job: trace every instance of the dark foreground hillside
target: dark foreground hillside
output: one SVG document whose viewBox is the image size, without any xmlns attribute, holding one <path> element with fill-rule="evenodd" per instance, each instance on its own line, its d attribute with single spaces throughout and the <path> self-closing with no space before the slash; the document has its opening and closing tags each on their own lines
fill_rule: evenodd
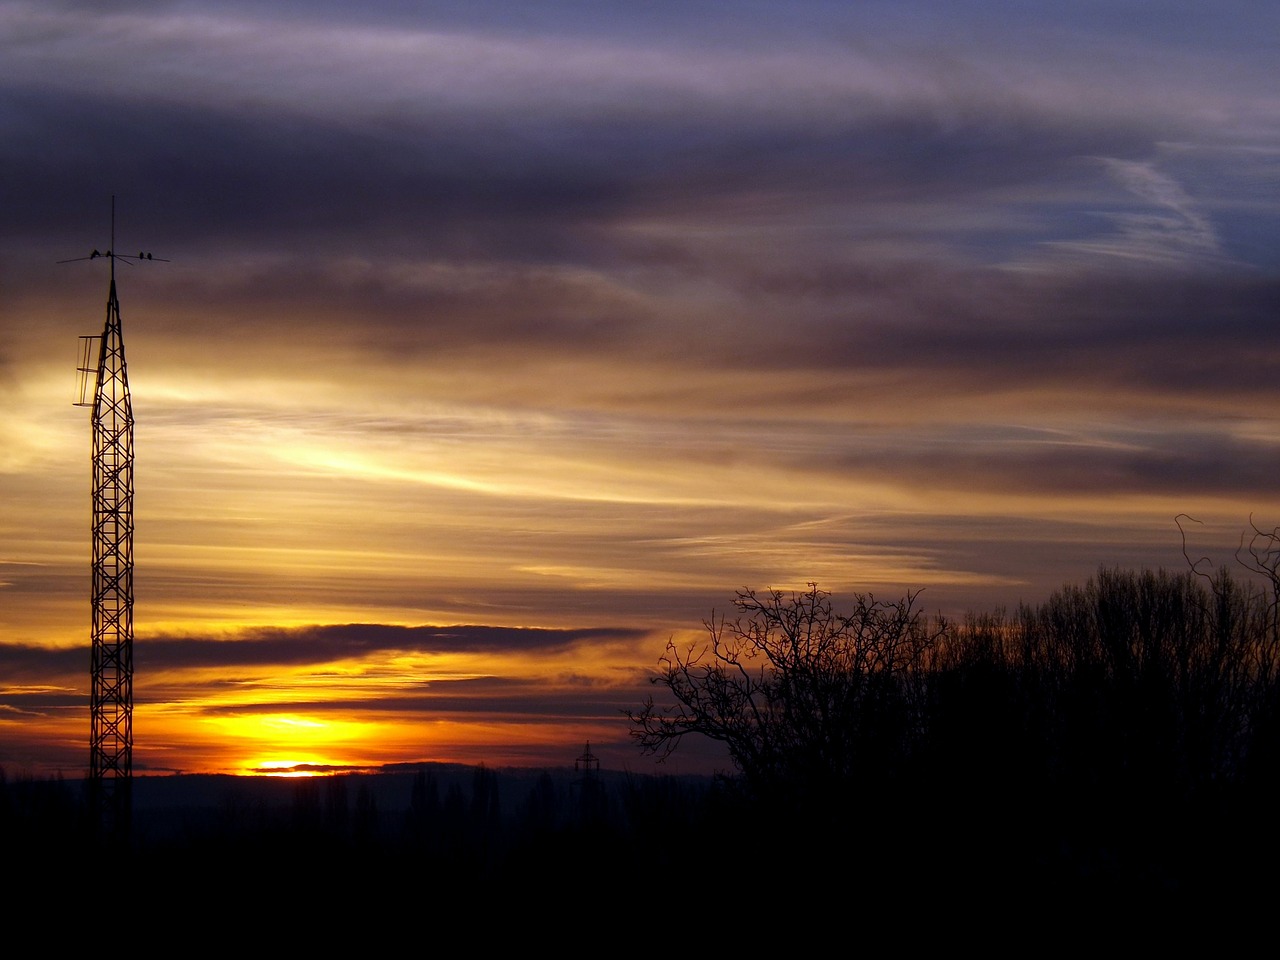
<svg viewBox="0 0 1280 960">
<path fill-rule="evenodd" d="M 542 897 L 599 892 L 620 882 L 621 877 L 671 870 L 684 855 L 684 846 L 707 829 L 719 790 L 709 778 L 650 776 L 604 771 L 583 775 L 571 769 L 509 769 L 429 764 L 377 773 L 301 778 L 210 776 L 134 777 L 131 830 L 127 843 L 114 845 L 94 835 L 83 781 L 0 778 L 0 839 L 11 863 L 44 880 L 101 875 L 104 863 L 126 871 L 138 890 L 166 901 L 200 892 L 254 899 L 300 886 L 340 910 L 426 895 L 449 901 L 481 887 L 491 896 L 504 890 Z"/>
<path fill-rule="evenodd" d="M 34 881 L 91 896 L 92 883 L 125 885 L 130 901 L 174 913 L 222 908 L 266 913 L 302 896 L 309 911 L 341 924 L 372 912 L 463 905 L 479 897 L 489 904 L 541 904 L 566 910 L 653 897 L 652 906 L 682 890 L 689 910 L 706 899 L 803 896 L 812 905 L 929 904 L 933 913 L 974 910 L 1055 912 L 1069 904 L 1107 913 L 1136 908 L 1166 912 L 1192 904 L 1199 917 L 1272 899 L 1277 890 L 1273 811 L 1224 804 L 1197 812 L 1161 809 L 1157 798 L 1109 796 L 1047 797 L 1001 785 L 1008 795 L 928 789 L 909 795 L 872 791 L 850 808 L 847 829 L 834 831 L 802 817 L 781 821 L 743 803 L 732 786 L 705 778 L 431 765 L 383 773 L 297 779 L 185 776 L 135 777 L 132 834 L 125 850 L 93 840 L 79 781 L 6 780 L 0 786 L 0 832 L 9 861 Z"/>
</svg>

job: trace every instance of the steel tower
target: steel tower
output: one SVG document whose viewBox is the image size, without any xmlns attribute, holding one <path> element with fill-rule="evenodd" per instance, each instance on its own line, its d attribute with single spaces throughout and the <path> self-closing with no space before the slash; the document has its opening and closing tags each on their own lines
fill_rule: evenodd
<svg viewBox="0 0 1280 960">
<path fill-rule="evenodd" d="M 111 266 L 106 318 L 102 335 L 81 337 L 80 393 L 75 405 L 91 407 L 92 439 L 92 584 L 89 800 L 93 827 L 107 840 L 125 840 L 130 832 L 133 727 L 133 642 L 134 424 L 115 274 L 115 262 L 151 260 L 149 253 L 126 257 L 109 248 L 104 255 L 95 250 L 87 259 L 106 258 Z M 114 246 L 114 197 L 111 234 Z M 92 400 L 87 399 L 92 376 Z"/>
</svg>

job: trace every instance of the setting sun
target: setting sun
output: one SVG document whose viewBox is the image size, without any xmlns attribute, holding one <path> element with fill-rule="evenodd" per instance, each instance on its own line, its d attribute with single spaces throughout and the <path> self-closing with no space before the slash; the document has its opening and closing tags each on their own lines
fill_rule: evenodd
<svg viewBox="0 0 1280 960">
<path fill-rule="evenodd" d="M 290 760 L 265 760 L 247 767 L 240 771 L 245 775 L 258 775 L 293 778 L 320 776 L 328 774 L 330 765 L 311 759 L 292 759 Z"/>
</svg>

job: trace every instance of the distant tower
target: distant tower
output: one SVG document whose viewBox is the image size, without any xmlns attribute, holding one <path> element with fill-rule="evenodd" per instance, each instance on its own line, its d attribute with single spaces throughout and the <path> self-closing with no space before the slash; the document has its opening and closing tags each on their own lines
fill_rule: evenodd
<svg viewBox="0 0 1280 960">
<path fill-rule="evenodd" d="M 95 249 L 87 259 L 105 257 L 110 263 L 110 283 L 105 325 L 101 336 L 83 336 L 78 406 L 91 407 L 92 439 L 91 717 L 89 790 L 94 824 L 105 839 L 126 840 L 131 822 L 133 639 L 134 425 L 115 276 L 115 261 L 152 260 L 150 255 L 127 256 L 114 253 L 114 197 L 112 207 L 112 248 L 102 255 Z"/>
<path fill-rule="evenodd" d="M 575 777 L 571 787 L 571 796 L 576 795 L 577 815 L 583 824 L 595 823 L 601 820 L 605 813 L 605 799 L 603 787 L 599 780 L 599 759 L 591 752 L 588 740 L 582 754 L 575 759 Z"/>
<path fill-rule="evenodd" d="M 581 773 L 584 779 L 590 779 L 599 769 L 599 759 L 591 753 L 589 741 L 587 741 L 585 745 L 583 754 L 575 759 L 575 773 Z"/>
</svg>

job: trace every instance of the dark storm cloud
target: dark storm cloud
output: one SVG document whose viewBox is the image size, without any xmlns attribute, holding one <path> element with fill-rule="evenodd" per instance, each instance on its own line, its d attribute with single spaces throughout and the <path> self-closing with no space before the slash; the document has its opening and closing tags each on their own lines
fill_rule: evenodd
<svg viewBox="0 0 1280 960">
<path fill-rule="evenodd" d="M 582 642 L 632 639 L 643 636 L 643 631 L 615 628 L 582 630 L 566 629 L 512 628 L 471 625 L 431 627 L 405 627 L 375 624 L 348 624 L 289 629 L 245 630 L 232 640 L 155 636 L 138 640 L 135 650 L 136 665 L 149 670 L 204 666 L 255 667 L 274 665 L 324 664 L 386 652 L 423 653 L 529 653 L 563 649 Z"/>
</svg>

